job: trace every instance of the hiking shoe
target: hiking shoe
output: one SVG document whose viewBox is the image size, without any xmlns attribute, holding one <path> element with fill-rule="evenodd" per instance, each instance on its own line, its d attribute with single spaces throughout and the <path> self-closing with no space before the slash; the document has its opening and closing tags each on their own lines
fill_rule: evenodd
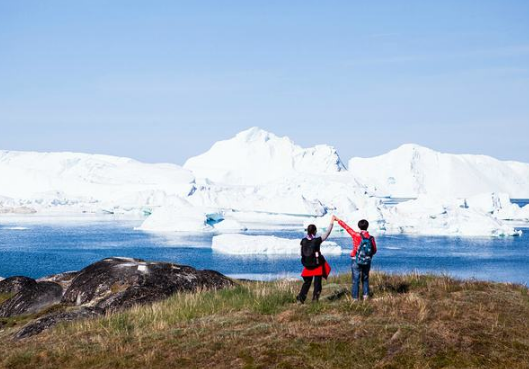
<svg viewBox="0 0 529 369">
<path fill-rule="evenodd" d="M 296 301 L 301 304 L 304 304 L 305 300 L 306 299 L 304 299 L 298 295 L 297 297 L 296 295 Z"/>
</svg>

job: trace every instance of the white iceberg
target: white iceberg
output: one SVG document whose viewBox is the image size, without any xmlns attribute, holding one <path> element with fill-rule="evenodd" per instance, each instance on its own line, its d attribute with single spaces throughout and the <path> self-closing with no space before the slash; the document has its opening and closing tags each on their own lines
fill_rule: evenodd
<svg viewBox="0 0 529 369">
<path fill-rule="evenodd" d="M 326 145 L 319 145 L 312 148 L 305 149 L 295 144 L 287 137 L 280 137 L 255 127 L 237 134 L 233 139 L 216 142 L 206 153 L 191 158 L 184 164 L 184 168 L 191 170 L 197 178 L 206 178 L 216 183 L 239 185 L 259 185 L 283 178 L 294 173 L 335 173 L 346 170 L 335 149 Z"/>
<path fill-rule="evenodd" d="M 519 205 L 512 203 L 508 194 L 502 193 L 486 193 L 467 198 L 466 203 L 469 208 L 483 213 L 490 214 L 497 219 L 506 220 L 510 220 L 529 221 L 529 206 L 521 207 Z"/>
<path fill-rule="evenodd" d="M 461 155 L 441 153 L 418 145 L 406 144 L 385 154 L 370 158 L 351 158 L 348 164 L 349 171 L 358 181 L 374 189 L 380 194 L 394 197 L 413 198 L 421 194 L 451 197 L 468 197 L 483 193 L 499 192 L 508 194 L 514 198 L 529 198 L 529 164 L 512 161 L 501 161 L 491 157 L 482 155 Z"/>
<path fill-rule="evenodd" d="M 253 127 L 229 140 L 217 142 L 205 153 L 187 161 L 184 168 L 170 164 L 146 164 L 130 159 L 104 155 L 0 151 L 0 213 L 93 214 L 122 214 L 139 217 L 151 213 L 139 229 L 155 231 L 210 232 L 236 232 L 246 230 L 271 230 L 290 229 L 301 230 L 311 221 L 324 229 L 331 213 L 355 224 L 361 218 L 369 219 L 373 232 L 424 234 L 472 235 L 487 236 L 517 234 L 507 221 L 529 222 L 529 206 L 521 207 L 511 203 L 510 197 L 529 197 L 529 164 L 500 161 L 486 156 L 442 154 L 416 145 L 405 145 L 382 156 L 366 159 L 352 158 L 347 171 L 333 147 L 321 145 L 305 150 L 286 137 L 282 138 Z M 418 199 L 394 205 L 382 200 L 381 196 L 410 197 Z"/>
<path fill-rule="evenodd" d="M 309 199 L 304 197 L 302 193 L 286 186 L 280 185 L 252 186 L 222 186 L 212 185 L 199 187 L 188 199 L 193 205 L 198 206 L 215 207 L 243 212 L 258 212 L 274 214 L 282 214 L 308 216 L 320 216 L 326 214 L 326 208 L 316 199 Z"/>
<path fill-rule="evenodd" d="M 385 228 L 387 233 L 399 233 L 429 235 L 456 236 L 482 236 L 486 237 L 503 236 L 516 236 L 522 234 L 511 226 L 495 218 L 491 215 L 468 208 L 464 200 L 444 200 L 420 195 L 419 199 L 407 201 L 390 208 L 384 209 Z"/>
<path fill-rule="evenodd" d="M 224 234 L 222 235 L 214 236 L 212 242 L 212 249 L 219 252 L 228 254 L 245 255 L 263 254 L 266 255 L 300 255 L 300 239 L 289 239 L 272 236 L 259 236 L 235 234 Z M 323 255 L 337 255 L 342 253 L 342 248 L 334 242 L 330 241 L 325 241 L 320 248 Z"/>
<path fill-rule="evenodd" d="M 158 232 L 197 232 L 212 231 L 213 227 L 208 223 L 213 222 L 217 222 L 223 219 L 223 212 L 216 209 L 210 209 L 191 206 L 185 199 L 173 198 L 170 204 L 161 207 L 154 210 L 150 216 L 143 222 L 141 226 L 137 228 L 138 230 Z"/>
<path fill-rule="evenodd" d="M 246 231 L 248 228 L 240 223 L 240 222 L 234 219 L 224 219 L 219 222 L 215 224 L 214 223 L 214 228 L 216 231 L 225 232 L 237 232 Z"/>
<path fill-rule="evenodd" d="M 7 151 L 0 151 L 0 194 L 4 200 L 7 196 L 12 199 L 10 207 L 26 206 L 44 209 L 54 207 L 78 207 L 80 212 L 95 207 L 102 209 L 107 204 L 122 204 L 126 206 L 137 207 L 149 205 L 149 192 L 154 196 L 161 193 L 176 196 L 186 196 L 194 191 L 195 180 L 191 172 L 173 164 L 146 164 L 127 158 L 103 155 L 64 152 L 48 153 Z"/>
</svg>

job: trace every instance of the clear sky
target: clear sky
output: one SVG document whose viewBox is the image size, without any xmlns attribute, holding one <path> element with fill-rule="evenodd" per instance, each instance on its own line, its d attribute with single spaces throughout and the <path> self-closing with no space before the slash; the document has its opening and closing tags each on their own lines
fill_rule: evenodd
<svg viewBox="0 0 529 369">
<path fill-rule="evenodd" d="M 36 1 L 0 0 L 0 150 L 77 151 L 128 156 L 151 162 L 168 161 L 182 164 L 186 158 L 203 152 L 216 140 L 228 138 L 247 127 L 257 126 L 280 135 L 287 135 L 304 147 L 324 142 L 336 147 L 345 161 L 353 156 L 373 156 L 410 142 L 449 152 L 490 154 L 502 159 L 529 161 L 529 0 L 360 1 L 260 0 L 170 1 L 98 0 Z"/>
</svg>

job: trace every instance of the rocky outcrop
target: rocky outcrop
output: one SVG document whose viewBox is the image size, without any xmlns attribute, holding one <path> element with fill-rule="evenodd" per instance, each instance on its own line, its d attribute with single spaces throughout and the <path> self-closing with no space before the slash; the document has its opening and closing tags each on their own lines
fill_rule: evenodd
<svg viewBox="0 0 529 369">
<path fill-rule="evenodd" d="M 71 284 L 73 280 L 79 273 L 78 271 L 72 271 L 70 272 L 66 272 L 58 274 L 48 276 L 37 279 L 37 282 L 53 282 L 59 284 L 63 289 L 65 291 L 68 289 Z"/>
<path fill-rule="evenodd" d="M 52 313 L 36 320 L 28 324 L 15 334 L 15 338 L 20 339 L 36 335 L 62 322 L 68 322 L 76 320 L 92 318 L 100 316 L 102 312 L 96 309 L 90 308 L 81 308 L 74 311 Z"/>
<path fill-rule="evenodd" d="M 33 279 L 27 277 L 19 276 L 13 276 L 15 277 L 10 277 L 0 281 L 0 293 L 5 294 L 15 294 L 27 288 L 36 286 L 37 282 Z"/>
<path fill-rule="evenodd" d="M 221 274 L 213 271 L 198 271 L 192 267 L 160 262 L 147 262 L 141 259 L 121 258 L 108 258 L 93 264 L 82 270 L 74 279 L 64 295 L 62 302 L 68 304 L 93 306 L 105 311 L 109 310 L 126 308 L 138 304 L 144 304 L 163 299 L 177 292 L 191 292 L 200 289 L 216 289 L 233 285 L 232 281 Z"/>
<path fill-rule="evenodd" d="M 96 317 L 110 311 L 121 310 L 140 304 L 146 304 L 161 300 L 179 292 L 192 292 L 204 289 L 219 289 L 235 285 L 232 280 L 217 272 L 209 270 L 197 270 L 189 266 L 160 262 L 149 262 L 139 259 L 115 257 L 102 260 L 90 265 L 79 272 L 70 272 L 44 277 L 37 281 L 24 277 L 12 277 L 0 282 L 0 293 L 15 294 L 11 298 L 0 304 L 0 317 L 8 317 L 38 313 L 56 304 L 58 309 L 29 323 L 16 334 L 15 338 L 25 338 L 39 333 L 61 322 Z"/>
<path fill-rule="evenodd" d="M 36 283 L 29 285 L 22 289 L 11 298 L 3 302 L 0 306 L 0 317 L 8 317 L 33 314 L 40 312 L 47 308 L 60 303 L 63 291 L 62 287 L 58 284 L 51 282 L 44 282 Z"/>
</svg>

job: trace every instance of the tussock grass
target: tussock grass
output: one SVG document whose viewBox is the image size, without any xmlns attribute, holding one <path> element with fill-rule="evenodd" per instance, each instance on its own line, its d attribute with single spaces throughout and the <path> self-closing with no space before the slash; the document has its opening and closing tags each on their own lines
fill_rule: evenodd
<svg viewBox="0 0 529 369">
<path fill-rule="evenodd" d="M 237 287 L 216 291 L 199 291 L 193 294 L 178 294 L 162 302 L 108 315 L 97 319 L 66 324 L 27 340 L 15 341 L 10 338 L 16 327 L 0 329 L 0 368 L 169 368 L 173 367 L 288 368 L 350 368 L 464 368 L 501 367 L 518 368 L 529 367 L 529 295 L 526 286 L 457 280 L 450 277 L 413 274 L 397 275 L 372 273 L 372 297 L 368 302 L 355 302 L 348 295 L 338 299 L 324 299 L 337 291 L 350 288 L 350 275 L 331 278 L 325 285 L 321 303 L 298 305 L 293 302 L 302 282 L 283 281 L 271 282 L 241 282 Z"/>
</svg>

